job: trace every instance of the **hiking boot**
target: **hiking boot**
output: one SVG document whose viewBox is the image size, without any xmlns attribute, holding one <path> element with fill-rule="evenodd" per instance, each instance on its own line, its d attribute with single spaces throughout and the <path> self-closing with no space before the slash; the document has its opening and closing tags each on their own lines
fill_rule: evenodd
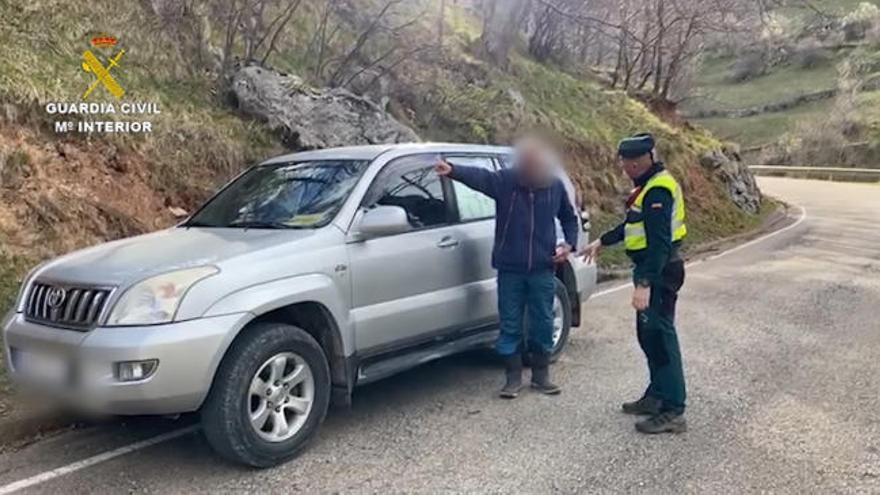
<svg viewBox="0 0 880 495">
<path fill-rule="evenodd" d="M 531 379 L 531 387 L 536 390 L 547 395 L 556 395 L 562 392 L 560 387 L 550 382 L 549 377 L 549 364 L 550 358 L 549 354 L 542 354 L 534 353 L 531 358 L 531 368 L 532 372 Z"/>
<path fill-rule="evenodd" d="M 523 367 L 521 355 L 518 353 L 504 358 L 505 368 L 506 382 L 499 394 L 501 398 L 509 399 L 513 399 L 517 397 L 522 388 L 522 369 Z"/>
<path fill-rule="evenodd" d="M 627 402 L 622 405 L 622 412 L 631 415 L 642 415 L 653 416 L 660 413 L 661 400 L 650 396 L 645 395 L 640 399 L 634 402 Z"/>
<path fill-rule="evenodd" d="M 683 414 L 678 414 L 668 411 L 652 416 L 652 417 L 636 423 L 635 427 L 638 432 L 646 434 L 675 433 L 684 433 L 687 429 L 687 423 Z"/>
</svg>

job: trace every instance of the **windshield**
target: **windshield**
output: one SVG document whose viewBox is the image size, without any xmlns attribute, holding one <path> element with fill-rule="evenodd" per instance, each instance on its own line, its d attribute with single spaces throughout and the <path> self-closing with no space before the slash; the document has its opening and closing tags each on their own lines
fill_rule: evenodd
<svg viewBox="0 0 880 495">
<path fill-rule="evenodd" d="M 367 167 L 369 161 L 341 160 L 325 160 L 260 166 L 252 168 L 219 193 L 182 226 L 187 227 L 217 227 L 278 229 L 291 228 L 314 228 L 323 226 L 331 221 Z"/>
</svg>

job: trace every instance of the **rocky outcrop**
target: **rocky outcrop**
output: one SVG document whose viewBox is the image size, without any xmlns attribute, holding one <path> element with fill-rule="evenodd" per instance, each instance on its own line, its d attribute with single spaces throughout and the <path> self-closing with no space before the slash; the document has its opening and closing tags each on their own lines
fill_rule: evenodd
<svg viewBox="0 0 880 495">
<path fill-rule="evenodd" d="M 242 68 L 233 75 L 232 90 L 238 108 L 244 113 L 267 123 L 269 127 L 279 134 L 285 144 L 292 149 L 315 149 L 348 145 L 408 142 L 419 141 L 418 135 L 410 128 L 400 123 L 373 102 L 343 89 L 316 89 L 304 84 L 300 78 L 259 67 L 251 66 Z"/>
<path fill-rule="evenodd" d="M 761 192 L 751 171 L 740 159 L 739 155 L 733 151 L 727 153 L 723 150 L 714 150 L 701 157 L 700 162 L 703 167 L 713 172 L 724 183 L 733 202 L 741 209 L 754 215 L 759 211 L 762 197 Z"/>
</svg>

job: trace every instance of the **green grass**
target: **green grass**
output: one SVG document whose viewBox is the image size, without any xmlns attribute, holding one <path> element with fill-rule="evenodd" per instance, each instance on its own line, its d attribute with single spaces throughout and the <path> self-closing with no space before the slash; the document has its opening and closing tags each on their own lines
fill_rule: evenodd
<svg viewBox="0 0 880 495">
<path fill-rule="evenodd" d="M 696 93 L 700 95 L 682 106 L 685 112 L 716 109 L 728 110 L 754 107 L 787 100 L 801 95 L 834 88 L 837 84 L 839 63 L 852 53 L 851 47 L 829 52 L 829 61 L 814 68 L 801 68 L 791 63 L 771 68 L 767 74 L 743 83 L 734 83 L 729 80 L 730 68 L 736 58 L 731 56 L 709 56 L 703 62 L 696 79 Z M 799 120 L 820 118 L 834 105 L 832 100 L 804 104 L 790 110 L 743 118 L 720 118 L 698 119 L 694 121 L 724 139 L 737 142 L 746 147 L 770 144 L 795 128 Z M 817 0 L 812 3 L 821 10 L 838 15 L 844 15 L 856 9 L 863 0 Z M 789 27 L 794 33 L 815 15 L 808 9 L 777 8 L 776 13 L 793 21 Z M 859 110 L 870 115 L 861 118 L 874 124 L 879 120 L 871 116 L 877 98 L 866 100 Z M 880 0 L 871 2 L 880 5 Z"/>
<path fill-rule="evenodd" d="M 157 20 L 149 19 L 138 3 L 121 4 L 107 0 L 97 0 L 88 4 L 54 0 L 26 3 L 0 2 L 0 17 L 7 20 L 0 25 L 0 42 L 7 56 L 0 58 L 0 103 L 13 103 L 45 126 L 54 119 L 46 115 L 42 105 L 50 101 L 77 102 L 94 77 L 81 68 L 81 56 L 86 49 L 93 49 L 100 58 L 106 58 L 123 47 L 126 51 L 113 75 L 126 92 L 125 101 L 158 102 L 162 113 L 145 118 L 153 122 L 154 133 L 145 135 L 110 135 L 102 138 L 145 155 L 154 167 L 151 177 L 157 188 L 175 192 L 197 185 L 205 191 L 242 168 L 248 162 L 264 156 L 273 144 L 261 126 L 239 119 L 216 94 L 213 81 L 197 71 L 190 71 L 176 46 L 163 36 Z M 119 46 L 106 52 L 90 47 L 89 39 L 100 32 L 118 36 Z M 114 102 L 114 98 L 100 87 L 88 100 L 95 102 Z M 94 12 L 115 12 L 112 16 L 95 17 Z"/>
<path fill-rule="evenodd" d="M 804 69 L 790 65 L 774 68 L 769 74 L 741 83 L 734 83 L 729 80 L 729 67 L 733 60 L 729 58 L 717 58 L 705 61 L 701 69 L 701 75 L 697 83 L 700 98 L 686 108 L 690 110 L 707 109 L 738 109 L 764 105 L 785 100 L 802 95 L 836 87 L 838 74 L 835 61 L 844 55 L 845 50 L 841 50 L 832 61 L 814 68 Z"/>
<path fill-rule="evenodd" d="M 833 99 L 827 99 L 798 106 L 787 111 L 767 113 L 743 118 L 724 118 L 694 119 L 693 123 L 706 128 L 722 139 L 739 143 L 745 147 L 762 145 L 774 142 L 787 133 L 794 129 L 799 121 L 827 113 L 834 104 Z"/>
<path fill-rule="evenodd" d="M 861 93 L 858 97 L 859 117 L 860 122 L 867 130 L 868 138 L 874 141 L 880 141 L 880 91 Z"/>
<path fill-rule="evenodd" d="M 521 57 L 515 57 L 512 63 L 512 74 L 506 83 L 520 90 L 530 105 L 547 119 L 548 125 L 557 126 L 560 131 L 578 139 L 614 144 L 622 137 L 640 129 L 664 135 L 671 135 L 677 132 L 659 119 L 640 103 L 621 92 L 605 90 L 597 83 L 580 79 Z"/>
<path fill-rule="evenodd" d="M 880 1 L 876 0 L 812 0 L 810 3 L 821 11 L 832 15 L 843 16 L 857 8 L 860 3 L 866 2 L 880 5 Z M 777 9 L 777 12 L 798 21 L 813 17 L 814 13 L 809 9 L 804 9 L 788 7 Z"/>
</svg>

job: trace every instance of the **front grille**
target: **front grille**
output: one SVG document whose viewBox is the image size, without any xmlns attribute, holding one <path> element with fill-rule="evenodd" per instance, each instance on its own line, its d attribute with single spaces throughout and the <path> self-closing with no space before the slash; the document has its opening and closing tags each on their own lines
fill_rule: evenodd
<svg viewBox="0 0 880 495">
<path fill-rule="evenodd" d="M 109 298 L 111 288 L 81 287 L 36 282 L 30 287 L 25 307 L 25 316 L 27 320 L 50 325 L 80 330 L 86 330 L 95 326 Z"/>
</svg>

